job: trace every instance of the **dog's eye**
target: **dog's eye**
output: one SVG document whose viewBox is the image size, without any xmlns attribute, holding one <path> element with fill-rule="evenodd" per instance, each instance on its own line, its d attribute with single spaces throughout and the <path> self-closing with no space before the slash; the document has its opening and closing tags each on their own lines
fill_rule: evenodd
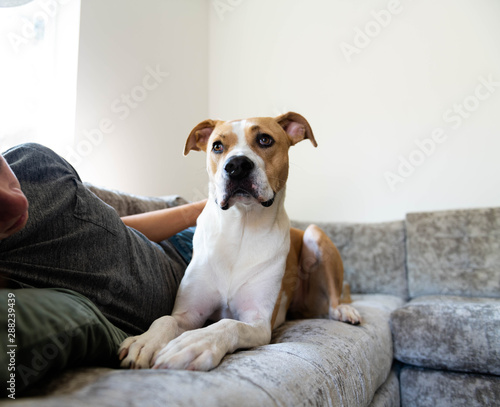
<svg viewBox="0 0 500 407">
<path fill-rule="evenodd" d="M 224 147 L 222 143 L 223 142 L 217 141 L 213 143 L 212 151 L 215 153 L 219 154 L 223 152 L 224 151 Z"/>
<path fill-rule="evenodd" d="M 257 141 L 259 145 L 260 146 L 265 148 L 268 147 L 272 146 L 274 144 L 274 140 L 270 135 L 266 134 L 259 134 L 257 137 Z"/>
</svg>

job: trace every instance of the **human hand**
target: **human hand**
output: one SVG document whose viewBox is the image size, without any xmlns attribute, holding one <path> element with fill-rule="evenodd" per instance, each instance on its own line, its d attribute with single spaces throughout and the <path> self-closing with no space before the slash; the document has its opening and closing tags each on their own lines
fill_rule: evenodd
<svg viewBox="0 0 500 407">
<path fill-rule="evenodd" d="M 15 175 L 4 158 L 0 154 L 0 240 L 4 239 L 21 230 L 26 225 L 28 218 L 28 201 L 21 189 L 19 182 Z"/>
</svg>

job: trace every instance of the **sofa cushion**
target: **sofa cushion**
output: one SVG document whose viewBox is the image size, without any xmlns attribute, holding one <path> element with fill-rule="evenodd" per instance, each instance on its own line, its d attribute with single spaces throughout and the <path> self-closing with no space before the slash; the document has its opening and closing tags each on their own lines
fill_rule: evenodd
<svg viewBox="0 0 500 407">
<path fill-rule="evenodd" d="M 442 294 L 484 297 L 500 297 L 500 208 L 461 210 L 408 214 L 406 218 L 408 264 L 407 262 L 410 296 Z"/>
<path fill-rule="evenodd" d="M 400 376 L 401 390 L 401 407 L 474 407 L 497 406 L 500 399 L 500 377 L 496 376 L 438 371 L 409 367 L 404 367 L 401 372 Z"/>
<path fill-rule="evenodd" d="M 152 211 L 180 205 L 187 203 L 188 202 L 179 196 L 175 195 L 160 197 L 149 197 L 130 194 L 115 190 L 101 187 L 88 183 L 83 183 L 87 188 L 106 203 L 115 209 L 119 216 L 123 216 Z"/>
<path fill-rule="evenodd" d="M 344 280 L 350 284 L 351 292 L 356 293 L 377 293 L 395 295 L 405 299 L 408 299 L 408 291 L 405 260 L 405 236 L 404 223 L 400 221 L 368 224 L 342 223 L 316 223 L 323 229 L 338 248 L 344 264 Z M 310 223 L 305 222 L 292 222 L 293 226 L 304 230 Z"/>
<path fill-rule="evenodd" d="M 274 331 L 271 344 L 232 354 L 225 357 L 220 366 L 209 372 L 200 372 L 157 370 L 106 370 L 103 374 L 90 369 L 95 378 L 79 379 L 85 384 L 78 390 L 67 393 L 68 381 L 64 380 L 64 387 L 54 390 L 56 394 L 27 400 L 21 405 L 28 406 L 74 406 L 95 405 L 118 406 L 128 405 L 217 406 L 251 406 L 302 405 L 369 406 L 378 388 L 386 382 L 391 372 L 393 356 L 389 319 L 390 312 L 403 304 L 402 300 L 396 297 L 379 295 L 375 296 L 356 296 L 353 305 L 357 307 L 363 318 L 363 324 L 356 326 L 322 319 L 289 321 Z M 53 383 L 45 387 L 53 388 Z"/>
<path fill-rule="evenodd" d="M 391 325 L 393 334 L 395 358 L 403 362 L 418 366 L 430 368 L 482 373 L 500 374 L 500 299 L 445 296 L 428 296 L 415 299 L 391 314 Z"/>
</svg>

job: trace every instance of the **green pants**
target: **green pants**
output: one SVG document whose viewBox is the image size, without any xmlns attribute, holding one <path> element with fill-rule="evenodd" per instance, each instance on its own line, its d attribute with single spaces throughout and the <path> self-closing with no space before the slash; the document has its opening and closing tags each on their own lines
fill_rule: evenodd
<svg viewBox="0 0 500 407">
<path fill-rule="evenodd" d="M 117 351 L 120 344 L 128 335 L 110 323 L 90 300 L 74 291 L 63 289 L 41 289 L 28 288 L 14 290 L 0 289 L 0 388 L 4 397 L 16 398 L 27 388 L 47 376 L 68 367 L 91 365 L 118 367 Z"/>
</svg>

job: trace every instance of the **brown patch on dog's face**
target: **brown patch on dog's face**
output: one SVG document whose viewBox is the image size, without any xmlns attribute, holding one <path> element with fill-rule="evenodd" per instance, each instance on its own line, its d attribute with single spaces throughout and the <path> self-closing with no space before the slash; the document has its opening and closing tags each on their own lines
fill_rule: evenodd
<svg viewBox="0 0 500 407">
<path fill-rule="evenodd" d="M 232 150 L 237 143 L 238 136 L 234 132 L 230 122 L 219 122 L 212 133 L 208 141 L 207 148 L 207 167 L 210 175 L 215 175 L 219 168 L 224 162 L 228 153 Z"/>
<path fill-rule="evenodd" d="M 248 119 L 245 134 L 246 141 L 251 148 L 257 155 L 261 157 L 265 165 L 265 171 L 269 184 L 275 193 L 279 192 L 285 185 L 288 177 L 288 168 L 289 164 L 288 157 L 288 150 L 291 145 L 289 138 L 283 129 L 273 120 L 267 120 L 262 117 L 257 119 Z"/>
</svg>

